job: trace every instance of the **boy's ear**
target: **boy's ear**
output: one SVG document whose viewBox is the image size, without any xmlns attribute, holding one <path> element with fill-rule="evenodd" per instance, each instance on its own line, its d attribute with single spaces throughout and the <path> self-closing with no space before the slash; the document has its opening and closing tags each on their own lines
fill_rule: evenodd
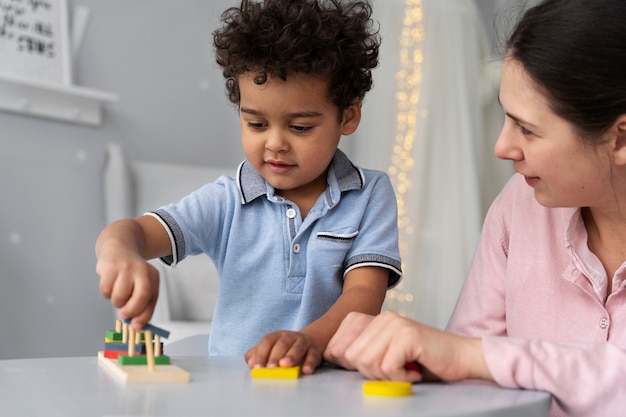
<svg viewBox="0 0 626 417">
<path fill-rule="evenodd" d="M 342 135 L 349 135 L 355 132 L 360 122 L 361 116 L 361 103 L 357 100 L 356 100 L 346 108 L 343 111 L 341 123 L 342 125 Z"/>
<path fill-rule="evenodd" d="M 615 127 L 616 136 L 614 148 L 615 161 L 618 165 L 622 166 L 626 166 L 626 114 L 619 116 L 614 125 Z"/>
</svg>

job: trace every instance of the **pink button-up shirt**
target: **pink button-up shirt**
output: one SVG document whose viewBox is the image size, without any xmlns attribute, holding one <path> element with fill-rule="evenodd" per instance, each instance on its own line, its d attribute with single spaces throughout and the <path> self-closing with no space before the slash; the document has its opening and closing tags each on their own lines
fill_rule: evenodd
<svg viewBox="0 0 626 417">
<path fill-rule="evenodd" d="M 527 185 L 521 175 L 516 174 L 509 181 L 491 207 L 485 219 L 481 241 L 447 329 L 464 335 L 481 336 L 486 362 L 497 383 L 505 387 L 548 391 L 553 394 L 552 416 L 626 416 L 626 261 L 612 278 L 612 292 L 607 296 L 607 275 L 600 261 L 587 247 L 587 234 L 579 208 L 545 208 L 535 200 L 532 188 Z"/>
</svg>

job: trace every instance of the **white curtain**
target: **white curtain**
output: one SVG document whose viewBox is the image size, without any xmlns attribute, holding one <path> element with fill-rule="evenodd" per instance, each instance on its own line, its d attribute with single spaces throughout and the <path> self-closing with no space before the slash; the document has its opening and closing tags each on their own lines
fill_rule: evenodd
<svg viewBox="0 0 626 417">
<path fill-rule="evenodd" d="M 355 162 L 362 166 L 387 171 L 392 179 L 398 198 L 401 254 L 403 259 L 404 281 L 388 293 L 385 308 L 438 327 L 445 327 L 477 244 L 485 210 L 512 171 L 510 165 L 497 160 L 493 154 L 493 146 L 498 134 L 502 118 L 497 102 L 498 65 L 491 63 L 490 48 L 484 26 L 471 0 L 374 0 L 374 13 L 381 26 L 381 63 L 374 73 L 374 87 L 365 98 L 362 124 L 352 140 L 350 152 Z"/>
</svg>

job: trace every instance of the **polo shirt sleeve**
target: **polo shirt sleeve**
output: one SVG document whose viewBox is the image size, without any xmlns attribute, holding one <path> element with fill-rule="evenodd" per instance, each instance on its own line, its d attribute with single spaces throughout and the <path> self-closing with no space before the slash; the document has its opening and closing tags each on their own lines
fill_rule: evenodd
<svg viewBox="0 0 626 417">
<path fill-rule="evenodd" d="M 187 256 L 202 253 L 208 254 L 212 259 L 216 258 L 217 252 L 223 245 L 226 233 L 225 225 L 229 225 L 234 211 L 233 205 L 239 204 L 239 195 L 234 180 L 224 176 L 212 183 L 207 184 L 195 191 L 184 197 L 178 202 L 163 206 L 152 212 L 146 213 L 158 219 L 168 233 L 172 244 L 172 255 L 164 257 L 160 259 L 165 265 L 173 267 Z"/>
<path fill-rule="evenodd" d="M 383 173 L 379 172 L 366 179 L 365 197 L 367 204 L 363 214 L 359 232 L 351 249 L 347 256 L 344 272 L 344 277 L 350 270 L 364 266 L 373 266 L 385 268 L 389 271 L 388 289 L 399 283 L 402 275 L 398 243 L 398 224 L 396 196 L 388 176 Z"/>
</svg>

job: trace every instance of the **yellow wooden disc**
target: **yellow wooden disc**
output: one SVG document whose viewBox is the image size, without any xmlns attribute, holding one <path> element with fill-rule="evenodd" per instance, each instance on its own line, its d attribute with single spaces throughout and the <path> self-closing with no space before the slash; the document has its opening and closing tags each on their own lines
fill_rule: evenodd
<svg viewBox="0 0 626 417">
<path fill-rule="evenodd" d="M 363 393 L 367 395 L 386 396 L 392 397 L 409 396 L 412 392 L 412 385 L 410 382 L 390 381 L 366 381 L 363 385 Z"/>
</svg>

